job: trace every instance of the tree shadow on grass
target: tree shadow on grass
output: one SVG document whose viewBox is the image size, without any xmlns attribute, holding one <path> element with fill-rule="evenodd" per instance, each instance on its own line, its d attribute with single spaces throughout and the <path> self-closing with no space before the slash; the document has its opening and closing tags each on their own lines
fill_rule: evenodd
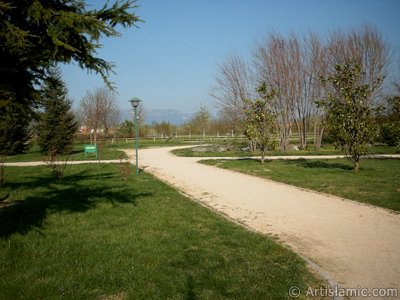
<svg viewBox="0 0 400 300">
<path fill-rule="evenodd" d="M 316 168 L 333 169 L 337 169 L 348 170 L 352 171 L 353 170 L 352 166 L 351 166 L 347 164 L 334 162 L 330 162 L 319 160 L 295 159 L 297 160 L 285 160 L 283 161 L 287 164 L 300 166 L 306 168 Z"/>
<path fill-rule="evenodd" d="M 196 300 L 197 298 L 194 289 L 194 279 L 192 275 L 189 275 L 187 278 L 187 293 L 185 299 L 188 300 Z"/>
<path fill-rule="evenodd" d="M 101 203 L 110 203 L 114 206 L 118 206 L 118 204 L 129 203 L 136 206 L 140 198 L 152 196 L 154 193 L 143 191 L 133 191 L 131 187 L 111 173 L 92 174 L 87 169 L 66 177 L 61 181 L 49 176 L 36 177 L 32 180 L 14 183 L 7 183 L 7 188 L 20 191 L 23 190 L 27 193 L 34 191 L 21 201 L 16 201 L 7 206 L 0 208 L 0 237 L 6 237 L 16 233 L 26 234 L 31 230 L 35 228 L 41 228 L 48 214 L 60 212 L 74 213 L 79 212 L 85 212 L 95 207 Z M 108 180 L 113 180 L 111 183 L 103 184 Z"/>
</svg>

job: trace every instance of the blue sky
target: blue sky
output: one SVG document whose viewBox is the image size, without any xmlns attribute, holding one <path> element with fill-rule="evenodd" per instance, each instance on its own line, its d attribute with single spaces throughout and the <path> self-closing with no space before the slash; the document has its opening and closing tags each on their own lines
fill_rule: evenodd
<svg viewBox="0 0 400 300">
<path fill-rule="evenodd" d="M 299 34 L 304 34 L 311 30 L 323 35 L 334 29 L 360 25 L 366 23 L 376 26 L 386 40 L 396 49 L 400 49 L 400 0 L 232 0 L 138 0 L 136 14 L 146 22 L 138 24 L 139 28 L 131 28 L 127 30 L 121 30 L 122 37 L 102 40 L 103 48 L 98 52 L 101 57 L 116 64 L 115 70 L 117 74 L 110 77 L 117 87 L 118 93 L 117 97 L 121 110 L 129 110 L 128 100 L 134 96 L 141 98 L 146 109 L 173 109 L 190 114 L 202 104 L 214 108 L 213 100 L 208 94 L 217 70 L 217 62 L 221 61 L 229 52 L 236 51 L 246 57 L 250 56 L 254 43 L 272 30 L 285 34 L 292 31 Z M 100 76 L 88 73 L 75 66 L 63 66 L 63 74 L 75 107 L 88 90 L 103 86 Z M 97 5 L 106 1 L 87 1 Z"/>
</svg>

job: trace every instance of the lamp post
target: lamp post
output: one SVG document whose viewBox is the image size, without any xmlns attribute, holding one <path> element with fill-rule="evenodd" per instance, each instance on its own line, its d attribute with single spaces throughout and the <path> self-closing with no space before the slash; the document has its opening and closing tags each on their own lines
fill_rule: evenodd
<svg viewBox="0 0 400 300">
<path fill-rule="evenodd" d="M 138 124 L 137 107 L 138 107 L 141 101 L 141 100 L 136 97 L 135 97 L 130 100 L 129 101 L 134 109 L 134 115 L 135 133 L 135 142 L 136 160 L 136 173 L 137 177 L 139 175 L 138 158 L 138 142 L 139 144 Z"/>
</svg>

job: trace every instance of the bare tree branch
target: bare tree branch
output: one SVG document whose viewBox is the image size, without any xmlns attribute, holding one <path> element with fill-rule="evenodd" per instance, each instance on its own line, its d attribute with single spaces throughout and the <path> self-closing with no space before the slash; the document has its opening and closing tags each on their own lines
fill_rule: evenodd
<svg viewBox="0 0 400 300">
<path fill-rule="evenodd" d="M 216 101 L 217 105 L 220 109 L 220 114 L 230 123 L 231 129 L 237 132 L 243 129 L 243 125 L 245 100 L 252 98 L 252 84 L 250 78 L 250 72 L 247 64 L 239 54 L 235 52 L 233 52 L 226 57 L 224 61 L 218 64 L 218 73 L 215 77 L 215 84 L 211 89 L 210 94 Z"/>
<path fill-rule="evenodd" d="M 91 92 L 88 91 L 86 95 L 82 99 L 80 104 L 81 112 L 80 110 L 81 117 L 85 124 L 92 131 L 93 129 L 93 143 L 97 143 L 97 134 L 100 129 L 104 129 L 105 134 L 107 135 L 109 130 L 112 126 L 116 126 L 119 122 L 120 114 L 118 106 L 116 102 L 115 94 L 108 89 L 104 88 L 98 88 Z"/>
</svg>

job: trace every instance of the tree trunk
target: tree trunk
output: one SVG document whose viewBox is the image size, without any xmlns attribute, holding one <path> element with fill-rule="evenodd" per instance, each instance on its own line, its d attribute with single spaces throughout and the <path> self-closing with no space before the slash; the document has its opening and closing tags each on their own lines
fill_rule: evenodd
<svg viewBox="0 0 400 300">
<path fill-rule="evenodd" d="M 295 121 L 299 136 L 300 144 L 300 149 L 306 149 L 307 145 L 307 138 L 306 121 L 304 120 L 297 120 Z"/>
<path fill-rule="evenodd" d="M 254 154 L 256 150 L 257 146 L 257 142 L 253 140 L 250 140 L 250 150 L 252 154 Z"/>
<path fill-rule="evenodd" d="M 359 159 L 356 159 L 354 162 L 354 171 L 357 172 L 359 171 L 359 167 L 360 163 L 359 164 Z"/>
<path fill-rule="evenodd" d="M 5 181 L 5 171 L 3 157 L 1 157 L 0 160 L 0 187 L 3 186 L 3 185 Z M 0 202 L 2 201 L 1 199 Z"/>
<path fill-rule="evenodd" d="M 307 125 L 307 119 L 308 118 L 304 117 L 302 123 L 302 146 L 301 144 L 302 149 L 306 149 L 307 147 L 307 133 L 308 135 L 307 128 L 308 130 Z"/>
<path fill-rule="evenodd" d="M 281 124 L 283 125 L 279 126 L 280 144 L 280 150 L 283 151 L 287 150 L 289 145 L 290 129 L 290 125 L 286 124 Z"/>
<path fill-rule="evenodd" d="M 316 120 L 314 124 L 314 144 L 315 150 L 319 150 L 322 144 L 322 140 L 324 129 L 320 121 L 318 120 Z"/>
<path fill-rule="evenodd" d="M 263 164 L 265 160 L 265 151 L 261 151 L 261 164 Z"/>
<path fill-rule="evenodd" d="M 296 119 L 295 122 L 299 136 L 300 143 L 300 147 L 302 150 L 303 146 L 303 139 L 301 125 L 300 121 Z"/>
<path fill-rule="evenodd" d="M 322 145 L 322 141 L 324 130 L 324 128 L 321 124 L 321 128 L 320 126 L 319 131 L 317 136 L 317 140 L 318 150 Z"/>
</svg>

